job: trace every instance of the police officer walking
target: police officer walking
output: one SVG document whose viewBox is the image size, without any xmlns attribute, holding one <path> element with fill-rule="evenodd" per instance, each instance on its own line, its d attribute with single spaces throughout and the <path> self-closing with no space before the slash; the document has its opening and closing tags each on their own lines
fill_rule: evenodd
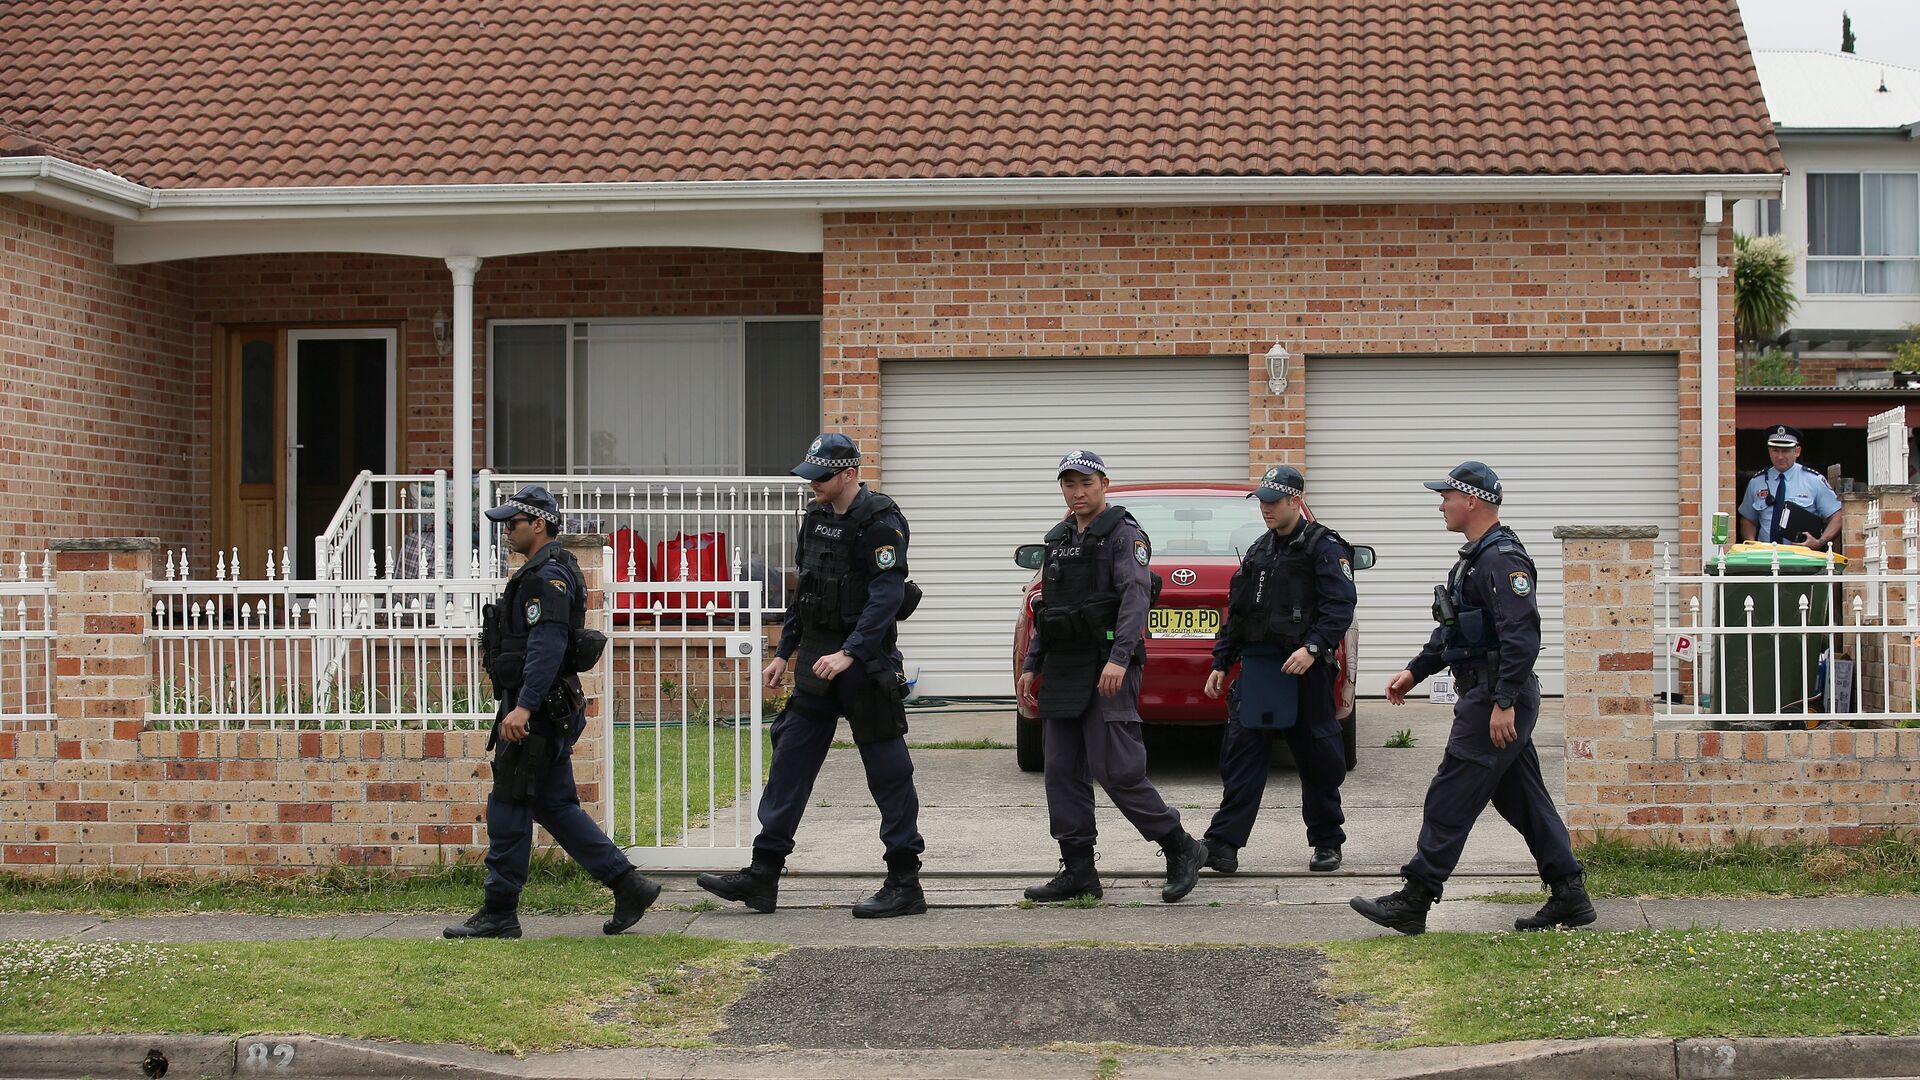
<svg viewBox="0 0 1920 1080">
<path fill-rule="evenodd" d="M 1741 538 L 1784 544 L 1797 544 L 1818 550 L 1828 549 L 1838 537 L 1843 523 L 1840 501 L 1823 475 L 1799 463 L 1803 440 L 1800 430 L 1791 426 L 1779 424 L 1767 432 L 1770 467 L 1752 478 L 1739 505 Z"/>
<path fill-rule="evenodd" d="M 529 872 L 534 824 L 543 825 L 569 856 L 614 893 L 614 912 L 601 929 L 615 935 L 636 924 L 660 893 L 660 886 L 643 876 L 580 806 L 570 755 L 586 726 L 585 701 L 578 678 L 580 637 L 586 613 L 584 578 L 573 555 L 555 540 L 562 519 L 557 503 L 544 487 L 529 484 L 485 516 L 503 524 L 508 545 L 527 560 L 510 578 L 498 603 L 487 607 L 481 647 L 499 701 L 489 750 L 498 747 L 493 765 L 494 785 L 485 810 L 489 841 L 483 908 L 462 924 L 444 929 L 447 938 L 520 938 L 516 906 Z"/>
<path fill-rule="evenodd" d="M 1525 839 L 1552 896 L 1535 915 L 1516 920 L 1516 930 L 1583 926 L 1596 920 L 1567 831 L 1548 794 L 1531 736 L 1540 712 L 1541 690 L 1534 669 L 1540 648 L 1536 569 L 1516 534 L 1498 520 L 1503 494 L 1499 477 L 1485 464 L 1469 460 L 1425 487 L 1442 493 L 1440 508 L 1447 529 L 1467 537 L 1445 586 L 1435 589 L 1436 628 L 1424 649 L 1386 685 L 1387 700 L 1399 706 L 1417 683 L 1449 666 L 1459 694 L 1445 756 L 1428 790 L 1416 854 L 1401 870 L 1406 885 L 1396 892 L 1375 898 L 1354 897 L 1350 906 L 1372 921 L 1405 934 L 1424 933 L 1427 913 L 1456 866 L 1472 825 L 1489 802 Z"/>
<path fill-rule="evenodd" d="M 1254 492 L 1268 531 L 1247 550 L 1229 585 L 1229 604 L 1213 646 L 1213 667 L 1203 691 L 1216 700 L 1225 690 L 1228 670 L 1248 659 L 1236 684 L 1239 702 L 1222 738 L 1220 764 L 1224 788 L 1222 802 L 1204 837 L 1210 868 L 1227 875 L 1238 870 L 1238 852 L 1248 841 L 1264 792 L 1271 760 L 1271 731 L 1255 726 L 1243 710 L 1251 689 L 1263 698 L 1280 687 L 1253 684 L 1283 682 L 1282 674 L 1298 677 L 1296 721 L 1283 732 L 1299 768 L 1311 871 L 1330 872 L 1341 866 L 1344 835 L 1340 788 L 1347 771 L 1343 732 L 1335 713 L 1335 651 L 1353 622 L 1356 601 L 1351 548 L 1337 533 L 1303 515 L 1304 477 L 1293 467 L 1275 466 L 1266 471 Z"/>
<path fill-rule="evenodd" d="M 1097 828 L 1091 782 L 1097 780 L 1113 802 L 1143 836 L 1160 844 L 1168 866 L 1162 901 L 1175 903 L 1191 893 L 1207 849 L 1184 830 L 1177 811 L 1167 805 L 1146 775 L 1147 759 L 1137 707 L 1145 668 L 1144 635 L 1151 596 L 1149 539 L 1123 506 L 1107 504 L 1108 477 L 1102 458 L 1089 450 L 1075 450 L 1060 460 L 1056 475 L 1070 514 L 1046 535 L 1041 590 L 1023 670 L 1016 683 L 1020 699 L 1042 719 L 1045 781 L 1051 831 L 1060 848 L 1063 868 L 1050 882 L 1024 890 L 1029 901 L 1056 902 L 1104 894 L 1093 864 Z"/>
<path fill-rule="evenodd" d="M 918 801 L 906 736 L 901 655 L 895 647 L 897 621 L 911 615 L 918 593 L 907 579 L 908 523 L 889 496 L 869 491 L 859 478 L 860 451 L 850 438 L 836 432 L 817 437 L 793 473 L 809 481 L 816 500 L 801 523 L 798 546 L 799 584 L 785 617 L 776 656 L 761 673 L 767 689 L 777 689 L 792 660 L 795 689 L 771 730 L 773 760 L 758 810 L 762 829 L 754 842 L 752 864 L 736 873 L 699 875 L 697 883 L 710 893 L 763 913 L 775 911 L 779 879 L 816 779 L 831 746 L 839 717 L 846 716 L 880 815 L 887 875 L 881 889 L 852 908 L 855 918 L 883 918 L 925 913 L 927 906 L 918 875 L 925 844 L 917 828 Z"/>
</svg>

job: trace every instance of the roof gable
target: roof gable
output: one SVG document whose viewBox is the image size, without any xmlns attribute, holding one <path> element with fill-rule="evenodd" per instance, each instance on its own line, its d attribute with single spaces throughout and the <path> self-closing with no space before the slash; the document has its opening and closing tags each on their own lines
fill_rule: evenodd
<svg viewBox="0 0 1920 1080">
<path fill-rule="evenodd" d="M 1768 173 L 1782 168 L 1734 0 L 1289 0 L 1288 4 L 1199 0 L 895 0 L 891 2 L 471 0 L 225 0 L 8 0 L 0 23 L 0 115 L 126 178 L 155 187 L 210 187 L 881 178 L 1156 176 L 1466 176 Z"/>
</svg>

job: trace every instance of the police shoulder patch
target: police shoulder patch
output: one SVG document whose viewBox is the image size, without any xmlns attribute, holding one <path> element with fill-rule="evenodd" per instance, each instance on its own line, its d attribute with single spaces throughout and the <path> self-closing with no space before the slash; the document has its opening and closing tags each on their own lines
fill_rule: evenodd
<svg viewBox="0 0 1920 1080">
<path fill-rule="evenodd" d="M 896 565 L 897 559 L 896 548 L 890 544 L 876 548 L 874 552 L 874 562 L 876 569 L 883 571 L 891 569 Z"/>
<path fill-rule="evenodd" d="M 1515 595 L 1526 596 L 1531 593 L 1531 580 L 1525 571 L 1516 571 L 1509 575 L 1510 586 Z"/>
<path fill-rule="evenodd" d="M 1150 561 L 1150 550 L 1145 540 L 1136 540 L 1134 544 L 1134 556 L 1139 565 L 1146 566 Z"/>
<path fill-rule="evenodd" d="M 548 583 L 556 590 L 564 594 L 568 592 L 569 586 L 565 578 L 556 577 L 547 579 Z"/>
<path fill-rule="evenodd" d="M 535 599 L 527 602 L 524 609 L 526 622 L 531 626 L 540 620 L 542 612 L 542 605 L 540 600 Z"/>
<path fill-rule="evenodd" d="M 1350 561 L 1342 557 L 1339 561 L 1340 568 L 1345 577 L 1349 580 L 1353 580 L 1354 574 Z"/>
</svg>

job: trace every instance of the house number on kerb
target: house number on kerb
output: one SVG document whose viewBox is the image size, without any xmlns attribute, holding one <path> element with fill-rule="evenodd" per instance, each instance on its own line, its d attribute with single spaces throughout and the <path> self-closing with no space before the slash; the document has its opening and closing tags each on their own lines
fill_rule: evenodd
<svg viewBox="0 0 1920 1080">
<path fill-rule="evenodd" d="M 248 1070 L 256 1072 L 286 1070 L 291 1066 L 295 1056 L 295 1047 L 290 1044 L 277 1044 L 271 1045 L 257 1042 L 249 1045 L 245 1059 L 245 1065 Z"/>
</svg>

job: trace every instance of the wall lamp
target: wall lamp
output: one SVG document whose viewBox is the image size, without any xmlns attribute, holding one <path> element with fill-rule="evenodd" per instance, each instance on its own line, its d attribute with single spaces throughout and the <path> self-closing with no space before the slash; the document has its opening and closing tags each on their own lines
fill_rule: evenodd
<svg viewBox="0 0 1920 1080">
<path fill-rule="evenodd" d="M 1265 354 L 1268 377 L 1268 390 L 1271 395 L 1280 395 L 1284 393 L 1288 385 L 1287 369 L 1290 353 L 1282 344 L 1276 343 Z"/>
</svg>

